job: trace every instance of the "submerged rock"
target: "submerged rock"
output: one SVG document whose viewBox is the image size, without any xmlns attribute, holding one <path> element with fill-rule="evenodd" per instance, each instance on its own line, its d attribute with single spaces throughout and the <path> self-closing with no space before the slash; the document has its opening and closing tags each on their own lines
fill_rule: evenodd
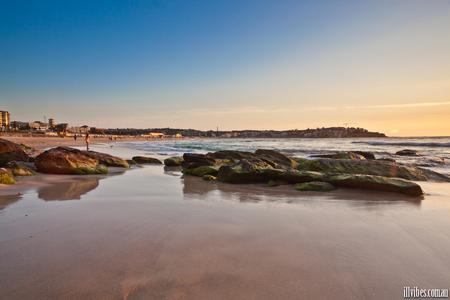
<svg viewBox="0 0 450 300">
<path fill-rule="evenodd" d="M 16 183 L 14 177 L 12 173 L 9 169 L 1 168 L 0 169 L 0 184 L 4 184 L 9 185 L 14 184 Z"/>
<path fill-rule="evenodd" d="M 352 152 L 341 152 L 336 154 L 331 157 L 333 159 L 361 159 L 365 160 L 366 158 L 362 155 Z"/>
<path fill-rule="evenodd" d="M 121 167 L 128 168 L 130 167 L 127 161 L 119 157 L 114 156 L 107 154 L 94 151 L 82 151 L 83 154 L 88 157 L 94 159 L 98 160 L 99 163 L 108 166 Z"/>
<path fill-rule="evenodd" d="M 35 175 L 35 173 L 29 166 L 24 163 L 20 163 L 15 161 L 13 161 L 6 164 L 6 168 L 10 169 L 13 175 L 16 176 L 28 176 Z"/>
<path fill-rule="evenodd" d="M 95 159 L 87 157 L 81 150 L 67 147 L 58 147 L 46 151 L 36 157 L 35 164 L 38 171 L 43 173 L 60 174 L 85 175 L 94 174 L 107 174 L 108 170 L 106 166 L 99 164 L 99 161 Z"/>
<path fill-rule="evenodd" d="M 395 153 L 395 155 L 404 156 L 420 156 L 420 155 L 416 150 L 406 149 L 404 150 L 402 150 Z"/>
<path fill-rule="evenodd" d="M 171 158 L 167 158 L 164 160 L 164 164 L 167 166 L 181 166 L 181 162 L 183 161 L 183 157 L 169 157 Z"/>
<path fill-rule="evenodd" d="M 162 164 L 162 163 L 159 159 L 148 157 L 138 156 L 134 156 L 136 157 L 132 157 L 132 160 L 139 164 Z"/>
<path fill-rule="evenodd" d="M 314 181 L 315 182 L 299 183 L 294 185 L 294 189 L 301 191 L 317 191 L 326 192 L 336 190 L 337 188 L 331 184 L 326 182 L 322 182 Z"/>
<path fill-rule="evenodd" d="M 4 167 L 8 162 L 13 161 L 23 161 L 28 162 L 29 158 L 27 154 L 21 146 L 15 143 L 9 141 L 5 139 L 0 138 L 0 167 Z"/>
</svg>

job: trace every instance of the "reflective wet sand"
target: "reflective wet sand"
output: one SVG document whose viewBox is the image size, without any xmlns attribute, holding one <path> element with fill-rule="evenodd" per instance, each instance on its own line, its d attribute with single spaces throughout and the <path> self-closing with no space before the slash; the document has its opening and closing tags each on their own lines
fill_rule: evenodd
<svg viewBox="0 0 450 300">
<path fill-rule="evenodd" d="M 52 180 L 16 196 L 0 196 L 0 292 L 0 299 L 403 299 L 404 286 L 424 288 L 450 288 L 450 209 L 449 184 L 420 183 L 427 193 L 423 200 L 393 194 L 341 189 L 326 194 L 297 192 L 287 185 L 269 189 L 261 185 L 230 185 L 183 176 L 175 169 L 147 165 L 143 168 L 136 168 L 116 176 L 99 176 L 98 180 L 87 177 L 64 177 L 66 181 L 62 187 Z"/>
</svg>

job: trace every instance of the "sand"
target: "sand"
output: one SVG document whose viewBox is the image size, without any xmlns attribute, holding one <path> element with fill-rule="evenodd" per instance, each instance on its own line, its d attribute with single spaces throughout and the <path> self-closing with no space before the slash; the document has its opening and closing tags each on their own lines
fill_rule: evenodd
<svg viewBox="0 0 450 300">
<path fill-rule="evenodd" d="M 450 201 L 449 184 L 420 183 L 427 193 L 422 201 L 397 194 L 343 189 L 324 194 L 311 192 L 301 193 L 288 186 L 267 188 L 262 185 L 234 185 L 204 181 L 199 178 L 182 175 L 179 169 L 155 165 L 147 165 L 126 170 L 115 168 L 110 175 L 74 176 L 43 175 L 21 180 L 18 184 L 23 184 L 22 194 L 0 195 L 0 299 L 403 299 L 403 287 L 435 288 L 448 289 L 450 281 L 450 261 L 448 257 L 450 246 Z M 136 155 L 136 151 L 99 144 L 93 148 L 126 158 Z"/>
</svg>

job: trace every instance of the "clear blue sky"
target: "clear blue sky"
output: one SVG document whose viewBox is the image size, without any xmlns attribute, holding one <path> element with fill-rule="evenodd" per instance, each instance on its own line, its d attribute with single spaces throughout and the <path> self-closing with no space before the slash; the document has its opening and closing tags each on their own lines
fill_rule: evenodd
<svg viewBox="0 0 450 300">
<path fill-rule="evenodd" d="M 112 128 L 133 127 L 141 128 L 158 127 L 235 130 L 246 129 L 299 129 L 342 125 L 346 123 L 391 135 L 450 135 L 450 0 L 358 1 L 52 1 L 1 1 L 0 8 L 0 109 L 10 111 L 12 120 L 33 121 L 53 117 L 56 122 Z"/>
</svg>

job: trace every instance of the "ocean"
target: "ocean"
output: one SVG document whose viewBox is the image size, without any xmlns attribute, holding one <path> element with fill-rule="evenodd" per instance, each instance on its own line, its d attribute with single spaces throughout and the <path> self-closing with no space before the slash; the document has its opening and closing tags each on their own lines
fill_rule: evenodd
<svg viewBox="0 0 450 300">
<path fill-rule="evenodd" d="M 271 149 L 290 156 L 314 159 L 314 156 L 330 154 L 342 151 L 365 151 L 372 152 L 376 158 L 391 158 L 402 164 L 411 164 L 431 169 L 435 171 L 450 175 L 450 167 L 447 163 L 450 159 L 450 137 L 391 137 L 389 138 L 369 138 L 303 139 L 243 139 L 239 138 L 215 139 L 191 139 L 151 141 L 145 142 L 129 142 L 117 143 L 116 147 L 132 149 L 145 151 L 149 155 L 181 156 L 185 153 L 205 153 L 223 150 L 233 150 L 253 152 L 259 149 Z M 419 153 L 420 157 L 395 155 L 396 152 L 405 149 L 413 149 Z"/>
</svg>

